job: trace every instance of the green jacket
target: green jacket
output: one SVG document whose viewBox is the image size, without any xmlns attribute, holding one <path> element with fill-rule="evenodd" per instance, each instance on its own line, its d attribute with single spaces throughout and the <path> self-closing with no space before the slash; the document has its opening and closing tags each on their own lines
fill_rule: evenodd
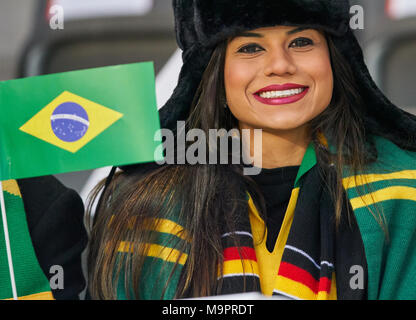
<svg viewBox="0 0 416 320">
<path fill-rule="evenodd" d="M 375 163 L 371 165 L 365 174 L 370 183 L 372 190 L 368 190 L 364 197 L 371 210 L 375 209 L 374 204 L 379 205 L 383 212 L 389 238 L 355 191 L 353 177 L 347 173 L 344 176 L 344 186 L 356 217 L 364 245 L 368 268 L 368 299 L 416 299 L 416 152 L 404 151 L 388 140 L 380 137 L 374 137 L 379 157 Z M 375 202 L 369 196 L 371 191 L 374 198 Z M 360 184 L 359 178 L 356 183 Z"/>
</svg>

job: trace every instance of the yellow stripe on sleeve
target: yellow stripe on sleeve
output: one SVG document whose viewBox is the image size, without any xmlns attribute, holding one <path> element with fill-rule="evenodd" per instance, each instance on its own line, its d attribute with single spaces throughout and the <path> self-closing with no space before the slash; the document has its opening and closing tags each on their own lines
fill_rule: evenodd
<svg viewBox="0 0 416 320">
<path fill-rule="evenodd" d="M 398 172 L 379 174 L 372 174 L 352 176 L 343 179 L 343 184 L 345 189 L 348 189 L 366 184 L 367 183 L 372 183 L 385 180 L 406 179 L 416 179 L 416 170 L 407 170 Z"/>
<path fill-rule="evenodd" d="M 354 210 L 361 208 L 367 205 L 371 205 L 380 202 L 390 200 L 394 200 L 399 199 L 416 201 L 416 188 L 401 186 L 393 186 L 391 187 L 385 188 L 365 195 L 362 197 L 351 198 L 350 202 Z"/>
</svg>

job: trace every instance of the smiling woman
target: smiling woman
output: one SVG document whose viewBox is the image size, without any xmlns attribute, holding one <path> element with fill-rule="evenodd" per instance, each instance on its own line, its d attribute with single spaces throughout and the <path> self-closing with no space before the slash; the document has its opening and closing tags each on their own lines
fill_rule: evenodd
<svg viewBox="0 0 416 320">
<path fill-rule="evenodd" d="M 272 168 L 300 164 L 310 139 L 310 133 L 307 126 L 308 122 L 318 116 L 328 107 L 332 97 L 333 83 L 333 78 L 329 51 L 325 35 L 317 30 L 279 26 L 277 27 L 257 29 L 250 33 L 244 33 L 234 38 L 228 43 L 226 57 L 224 74 L 228 105 L 232 113 L 239 121 L 239 129 L 263 128 L 263 141 L 268 147 L 262 155 L 263 168 Z M 281 154 L 267 152 L 272 148 Z M 282 143 L 282 138 L 291 143 Z M 273 138 L 278 135 L 280 139 Z"/>
<path fill-rule="evenodd" d="M 167 299 L 253 292 L 299 299 L 415 299 L 416 255 L 416 220 L 413 213 L 416 207 L 416 118 L 391 104 L 371 79 L 357 41 L 349 27 L 349 1 L 305 0 L 211 0 L 174 0 L 177 40 L 183 52 L 184 63 L 176 90 L 160 112 L 161 126 L 166 129 L 176 128 L 178 121 L 185 121 L 185 129 L 199 129 L 207 136 L 210 129 L 262 130 L 262 170 L 258 176 L 244 176 L 243 169 L 254 164 L 225 164 L 145 165 L 126 167 L 97 186 L 91 202 L 103 191 L 91 228 L 89 264 L 89 291 L 94 299 Z M 206 140 L 206 148 L 220 157 L 217 141 Z M 245 147 L 252 153 L 256 146 L 251 142 Z"/>
</svg>

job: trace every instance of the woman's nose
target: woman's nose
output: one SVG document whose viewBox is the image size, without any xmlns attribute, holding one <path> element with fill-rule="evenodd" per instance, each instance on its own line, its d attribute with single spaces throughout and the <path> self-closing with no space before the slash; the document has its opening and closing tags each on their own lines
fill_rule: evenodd
<svg viewBox="0 0 416 320">
<path fill-rule="evenodd" d="M 265 61 L 265 65 L 264 72 L 266 76 L 280 75 L 281 76 L 287 74 L 293 74 L 296 72 L 297 68 L 292 58 L 285 50 L 281 49 L 276 49 L 272 51 L 269 51 L 267 59 Z"/>
</svg>

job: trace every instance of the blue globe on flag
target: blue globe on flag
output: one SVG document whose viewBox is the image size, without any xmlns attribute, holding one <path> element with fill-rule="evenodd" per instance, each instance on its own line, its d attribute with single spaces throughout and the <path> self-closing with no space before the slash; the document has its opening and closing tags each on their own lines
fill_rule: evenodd
<svg viewBox="0 0 416 320">
<path fill-rule="evenodd" d="M 76 103 L 72 102 L 65 102 L 56 107 L 51 117 L 51 123 L 52 129 L 57 138 L 63 141 L 68 142 L 74 142 L 80 140 L 86 133 L 89 127 L 89 118 L 87 113 L 83 107 Z"/>
</svg>

